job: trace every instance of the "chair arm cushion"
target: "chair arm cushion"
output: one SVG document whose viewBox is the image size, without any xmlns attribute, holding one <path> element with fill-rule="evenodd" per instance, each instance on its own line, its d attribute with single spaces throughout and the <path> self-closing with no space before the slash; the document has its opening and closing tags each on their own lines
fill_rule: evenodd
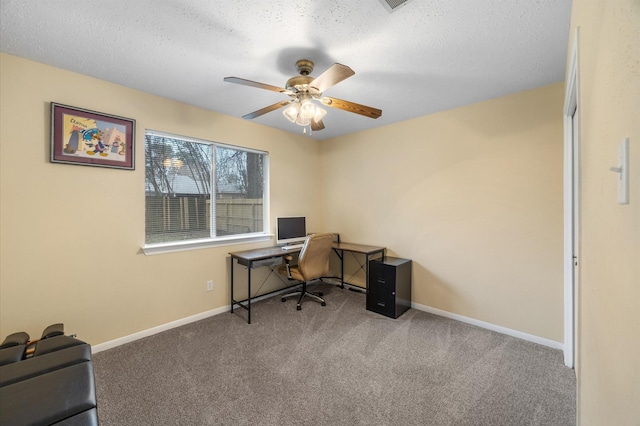
<svg viewBox="0 0 640 426">
<path fill-rule="evenodd" d="M 57 336 L 64 335 L 64 324 L 62 323 L 58 323 L 50 325 L 43 331 L 41 338 L 41 339 L 45 339 Z"/>
<path fill-rule="evenodd" d="M 97 408 L 93 408 L 73 416 L 60 422 L 55 423 L 51 426 L 98 426 Z"/>
<path fill-rule="evenodd" d="M 17 382 L 29 379 L 39 375 L 44 374 L 71 366 L 79 363 L 91 361 L 91 349 L 89 344 L 83 344 L 50 353 L 45 356 L 32 357 L 16 363 L 0 366 L 0 386 L 7 386 Z"/>
<path fill-rule="evenodd" d="M 47 425 L 62 421 L 96 407 L 96 399 L 93 366 L 91 362 L 84 362 L 44 374 L 6 386 L 0 387 L 0 409 L 2 424 L 17 426 L 30 425 Z"/>
<path fill-rule="evenodd" d="M 0 367 L 20 361 L 23 359 L 26 349 L 26 345 L 22 344 L 23 345 L 18 345 L 4 348 L 0 349 Z"/>
<path fill-rule="evenodd" d="M 74 346 L 82 345 L 87 343 L 72 337 L 63 335 L 59 335 L 38 341 L 35 345 L 34 357 L 40 356 L 46 354 Z"/>
<path fill-rule="evenodd" d="M 20 345 L 25 345 L 29 341 L 30 337 L 26 332 L 18 332 L 7 336 L 4 340 L 0 345 L 0 349 L 3 349 L 9 347 Z"/>
</svg>

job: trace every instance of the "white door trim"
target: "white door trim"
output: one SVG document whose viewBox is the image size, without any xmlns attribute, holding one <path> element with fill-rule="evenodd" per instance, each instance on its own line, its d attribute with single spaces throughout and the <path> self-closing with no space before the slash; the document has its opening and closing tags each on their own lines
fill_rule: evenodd
<svg viewBox="0 0 640 426">
<path fill-rule="evenodd" d="M 578 243 L 579 233 L 575 231 L 577 227 L 575 221 L 576 213 L 579 206 L 577 202 L 578 190 L 578 167 L 577 160 L 578 139 L 579 135 L 575 134 L 573 119 L 578 107 L 578 55 L 579 33 L 577 27 L 570 57 L 569 69 L 566 80 L 565 96 L 563 113 L 564 123 L 564 257 L 563 261 L 564 267 L 564 361 L 565 365 L 571 368 L 575 368 L 576 316 L 576 297 L 575 284 L 574 248 Z"/>
</svg>

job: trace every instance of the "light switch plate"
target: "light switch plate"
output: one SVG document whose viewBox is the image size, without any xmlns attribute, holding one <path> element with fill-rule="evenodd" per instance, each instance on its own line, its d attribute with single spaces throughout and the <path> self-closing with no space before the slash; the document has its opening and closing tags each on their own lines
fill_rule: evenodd
<svg viewBox="0 0 640 426">
<path fill-rule="evenodd" d="M 617 203 L 623 205 L 629 204 L 629 139 L 625 138 L 620 144 L 618 148 L 618 167 L 622 170 L 618 173 L 617 192 Z"/>
</svg>

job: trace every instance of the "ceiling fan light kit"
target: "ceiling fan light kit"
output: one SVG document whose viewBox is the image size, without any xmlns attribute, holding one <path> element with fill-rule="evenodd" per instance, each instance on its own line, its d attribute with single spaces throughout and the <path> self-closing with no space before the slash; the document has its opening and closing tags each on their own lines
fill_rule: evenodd
<svg viewBox="0 0 640 426">
<path fill-rule="evenodd" d="M 284 117 L 291 122 L 304 127 L 309 126 L 315 131 L 325 129 L 322 119 L 328 112 L 312 101 L 318 101 L 323 105 L 366 116 L 374 119 L 381 116 L 381 110 L 347 101 L 322 96 L 322 92 L 356 73 L 347 66 L 336 63 L 316 78 L 310 76 L 315 64 L 306 58 L 296 61 L 296 67 L 300 75 L 290 78 L 284 88 L 235 77 L 225 77 L 223 81 L 254 87 L 286 94 L 293 99 L 286 101 L 282 101 L 245 115 L 244 119 L 252 119 L 285 106 L 288 106 L 283 112 Z"/>
<path fill-rule="evenodd" d="M 308 126 L 313 122 L 318 124 L 327 113 L 325 109 L 321 108 L 312 102 L 311 96 L 307 95 L 301 95 L 300 100 L 297 100 L 292 103 L 283 111 L 283 115 L 291 122 L 301 126 Z"/>
</svg>

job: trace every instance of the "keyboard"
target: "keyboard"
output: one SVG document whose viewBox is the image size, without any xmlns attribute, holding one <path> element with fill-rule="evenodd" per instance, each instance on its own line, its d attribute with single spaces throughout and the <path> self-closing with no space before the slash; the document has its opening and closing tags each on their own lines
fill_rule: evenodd
<svg viewBox="0 0 640 426">
<path fill-rule="evenodd" d="M 295 244 L 282 246 L 282 250 L 291 250 L 298 249 L 302 248 L 304 244 L 302 243 L 300 244 Z"/>
</svg>

